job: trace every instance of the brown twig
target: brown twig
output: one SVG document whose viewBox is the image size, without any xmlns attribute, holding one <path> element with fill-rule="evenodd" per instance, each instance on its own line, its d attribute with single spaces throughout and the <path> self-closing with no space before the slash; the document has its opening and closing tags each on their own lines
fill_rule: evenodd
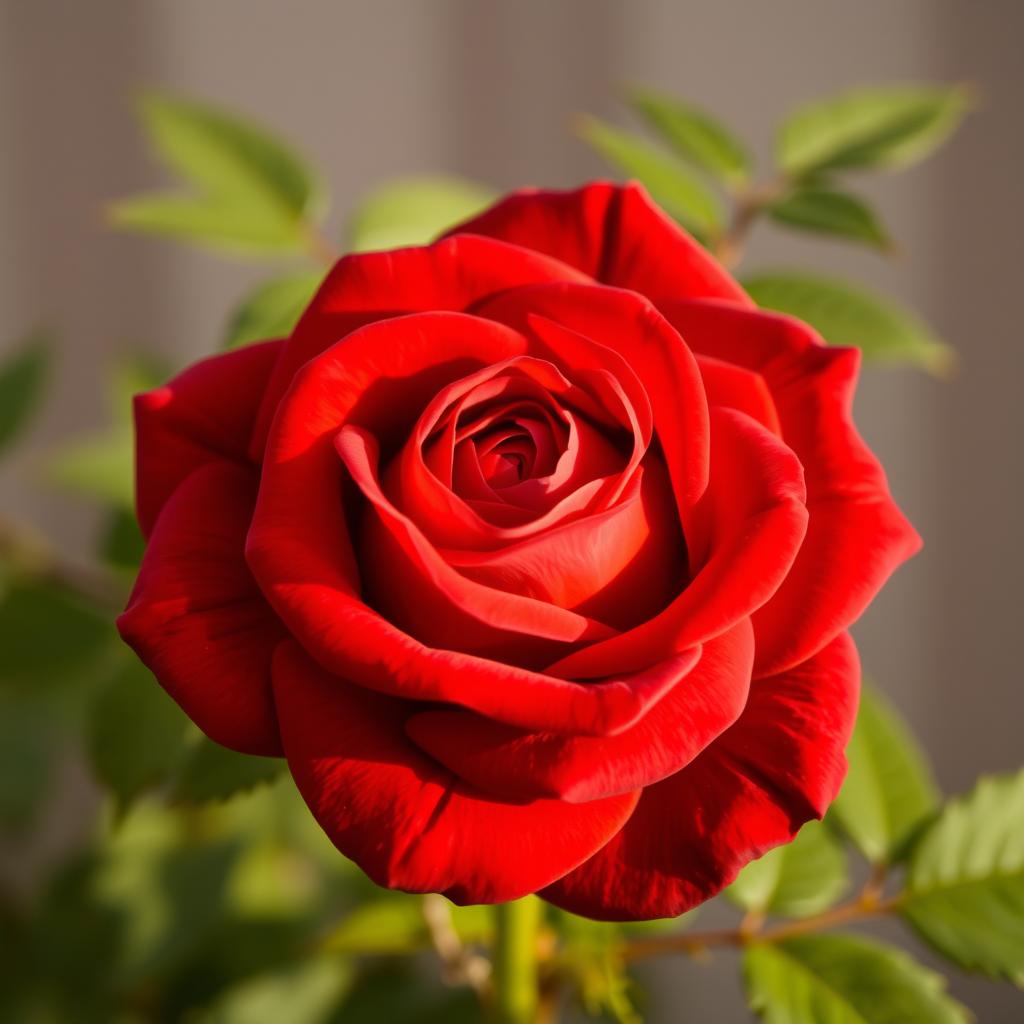
<svg viewBox="0 0 1024 1024">
<path fill-rule="evenodd" d="M 760 185 L 752 186 L 738 193 L 732 218 L 727 228 L 712 246 L 715 255 L 724 266 L 732 269 L 740 262 L 751 230 L 756 221 L 766 208 L 783 196 L 789 187 L 789 183 L 782 178 Z"/>
<path fill-rule="evenodd" d="M 465 946 L 453 925 L 450 906 L 442 896 L 435 894 L 426 894 L 422 901 L 422 912 L 433 948 L 442 963 L 444 981 L 450 984 L 457 985 L 465 984 L 472 988 L 483 998 L 488 995 L 491 970 L 491 965 L 488 959 Z"/>
<path fill-rule="evenodd" d="M 765 928 L 760 921 L 747 919 L 738 928 L 655 937 L 633 941 L 624 947 L 623 956 L 628 960 L 679 952 L 693 956 L 699 956 L 709 949 L 717 947 L 739 948 L 755 942 L 780 942 L 793 937 L 825 930 L 841 925 L 894 912 L 901 904 L 901 897 L 883 898 L 874 888 L 871 879 L 856 899 L 819 914 Z"/>
<path fill-rule="evenodd" d="M 332 267 L 341 254 L 339 250 L 321 229 L 311 221 L 303 221 L 302 230 L 308 252 L 313 260 Z"/>
</svg>

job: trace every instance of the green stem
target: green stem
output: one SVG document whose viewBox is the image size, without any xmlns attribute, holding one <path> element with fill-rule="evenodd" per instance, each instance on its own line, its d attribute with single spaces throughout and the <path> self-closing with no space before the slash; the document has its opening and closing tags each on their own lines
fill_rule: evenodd
<svg viewBox="0 0 1024 1024">
<path fill-rule="evenodd" d="M 527 897 L 517 901 L 498 905 L 494 908 L 495 920 L 495 940 L 493 958 L 493 1007 L 495 1024 L 534 1024 L 537 1015 L 538 999 L 538 982 L 537 941 L 542 903 L 535 897 Z"/>
</svg>

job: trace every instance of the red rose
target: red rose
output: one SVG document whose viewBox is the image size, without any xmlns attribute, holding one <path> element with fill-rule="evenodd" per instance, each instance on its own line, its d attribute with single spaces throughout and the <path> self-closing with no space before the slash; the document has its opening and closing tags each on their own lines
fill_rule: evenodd
<svg viewBox="0 0 1024 1024">
<path fill-rule="evenodd" d="M 211 738 L 243 752 L 285 756 L 299 789 L 328 836 L 381 886 L 442 893 L 459 903 L 507 901 L 532 892 L 575 912 L 612 920 L 677 915 L 722 889 L 743 865 L 823 814 L 839 788 L 858 691 L 858 659 L 846 629 L 919 540 L 891 499 L 882 470 L 850 422 L 859 352 L 826 347 L 804 323 L 756 309 L 726 271 L 652 205 L 641 188 L 596 184 L 571 193 L 520 192 L 429 247 L 347 256 L 337 263 L 291 337 L 212 357 L 137 400 L 139 518 L 150 544 L 120 630 L 167 690 Z"/>
</svg>

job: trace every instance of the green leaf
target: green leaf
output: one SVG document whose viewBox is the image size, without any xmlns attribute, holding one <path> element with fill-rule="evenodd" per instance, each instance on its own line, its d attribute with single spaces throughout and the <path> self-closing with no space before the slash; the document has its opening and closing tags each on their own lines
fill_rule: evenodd
<svg viewBox="0 0 1024 1024">
<path fill-rule="evenodd" d="M 925 157 L 952 134 L 971 105 L 970 93 L 963 86 L 896 86 L 885 88 L 858 89 L 840 96 L 807 104 L 790 115 L 780 127 L 777 145 L 778 162 L 783 170 L 794 177 L 812 172 L 853 168 L 896 168 L 906 166 Z"/>
<path fill-rule="evenodd" d="M 430 944 L 420 899 L 412 896 L 389 895 L 359 904 L 333 930 L 324 944 L 325 951 L 334 954 L 405 954 L 420 951 Z"/>
<path fill-rule="evenodd" d="M 194 195 L 156 194 L 133 197 L 114 204 L 110 210 L 113 223 L 126 228 L 200 241 L 227 248 L 274 253 L 299 251 L 304 245 L 309 223 L 318 219 L 322 202 L 319 184 L 305 162 L 286 145 L 261 128 L 230 113 L 203 104 L 163 95 L 150 95 L 139 104 L 143 125 L 158 156 L 196 190 Z"/>
<path fill-rule="evenodd" d="M 848 885 L 847 864 L 843 849 L 820 822 L 812 821 L 805 825 L 791 843 L 770 851 L 757 860 L 747 865 L 726 892 L 728 897 L 746 910 L 761 914 L 770 913 L 794 917 L 808 916 L 824 910 L 833 905 Z"/>
<path fill-rule="evenodd" d="M 235 795 L 273 781 L 284 771 L 285 762 L 281 758 L 263 757 L 238 753 L 220 745 L 205 737 L 199 737 L 190 749 L 171 789 L 171 799 L 189 803 L 199 803 L 225 800 Z"/>
<path fill-rule="evenodd" d="M 744 978 L 751 1008 L 768 1024 L 966 1024 L 971 1018 L 968 1010 L 945 993 L 945 979 L 920 965 L 903 952 L 859 937 L 832 934 L 795 938 L 777 945 L 757 944 L 748 947 L 744 955 Z"/>
<path fill-rule="evenodd" d="M 89 751 L 91 764 L 98 779 L 111 789 L 122 806 L 128 804 L 144 790 L 164 780 L 169 774 L 181 754 L 187 725 L 185 716 L 147 670 L 131 656 L 116 673 L 94 703 L 89 725 Z"/>
<path fill-rule="evenodd" d="M 298 272 L 279 277 L 263 283 L 247 296 L 233 313 L 227 329 L 223 347 L 230 349 L 263 340 L 284 338 L 289 336 L 302 313 L 311 300 L 323 279 L 323 274 L 318 272 Z"/>
<path fill-rule="evenodd" d="M 585 117 L 580 122 L 578 131 L 582 139 L 626 175 L 640 180 L 659 204 L 671 215 L 687 226 L 705 235 L 715 233 L 722 225 L 721 205 L 717 197 L 693 171 L 670 155 L 640 137 L 592 117 Z"/>
<path fill-rule="evenodd" d="M 51 485 L 74 494 L 127 510 L 134 509 L 134 440 L 129 429 L 125 427 L 98 433 L 64 445 L 50 457 L 45 466 L 45 478 Z"/>
<path fill-rule="evenodd" d="M 629 102 L 648 122 L 651 126 L 677 153 L 700 169 L 731 185 L 744 184 L 750 176 L 752 162 L 748 150 L 725 126 L 704 112 L 675 98 L 646 90 L 636 90 L 629 98 Z"/>
<path fill-rule="evenodd" d="M 35 703 L 19 699 L 0 689 L 0 835 L 25 829 L 34 824 L 36 816 L 49 792 L 53 774 L 53 755 L 57 741 L 51 718 Z"/>
<path fill-rule="evenodd" d="M 70 684 L 78 687 L 84 674 L 94 668 L 101 656 L 106 653 L 114 636 L 109 621 L 90 606 L 58 586 L 44 582 L 16 581 L 7 591 L 0 605 L 0 649 L 3 653 L 0 682 L 35 695 Z"/>
<path fill-rule="evenodd" d="M 39 404 L 50 366 L 51 352 L 49 339 L 40 335 L 32 338 L 15 353 L 0 365 L 0 450 L 9 445 L 25 425 Z"/>
<path fill-rule="evenodd" d="M 51 454 L 44 467 L 44 477 L 53 486 L 102 503 L 131 514 L 134 508 L 134 466 L 135 458 L 132 419 L 132 399 L 135 394 L 155 387 L 167 377 L 167 368 L 145 357 L 135 356 L 117 361 L 109 371 L 106 399 L 111 422 L 109 426 L 63 445 Z"/>
<path fill-rule="evenodd" d="M 98 553 L 104 563 L 116 569 L 135 572 L 141 562 L 146 543 L 133 513 L 123 508 L 117 508 L 110 515 L 105 524 L 100 540 Z"/>
<path fill-rule="evenodd" d="M 318 956 L 296 964 L 285 964 L 273 970 L 258 974 L 233 987 L 217 1000 L 209 1017 L 203 1016 L 198 1020 L 207 1024 L 265 1024 L 276 1021 L 286 1021 L 290 1024 L 327 1024 L 337 1018 L 334 1011 L 352 984 L 352 970 L 336 958 Z"/>
<path fill-rule="evenodd" d="M 769 211 L 774 220 L 786 225 L 828 235 L 865 242 L 883 250 L 891 249 L 891 242 L 884 228 L 875 214 L 862 200 L 850 194 L 820 187 L 798 189 L 771 205 Z"/>
<path fill-rule="evenodd" d="M 362 199 L 350 217 L 346 233 L 349 246 L 354 252 L 427 244 L 451 228 L 481 212 L 494 202 L 496 195 L 491 189 L 471 181 L 455 177 L 439 176 L 424 176 L 395 180 L 387 183 Z"/>
<path fill-rule="evenodd" d="M 861 347 L 866 360 L 885 365 L 905 365 L 920 368 L 939 375 L 948 372 L 955 360 L 953 350 L 939 340 L 916 315 L 891 300 L 831 278 L 795 271 L 763 273 L 746 279 L 744 285 L 751 297 L 763 307 L 792 315 L 811 324 L 830 344 Z"/>
<path fill-rule="evenodd" d="M 980 972 L 994 978 L 1005 977 L 1024 987 L 1024 769 L 1014 775 L 982 778 L 971 793 L 948 803 L 939 816 L 914 845 L 909 864 L 906 895 L 900 909 L 928 944 L 967 970 Z"/>
<path fill-rule="evenodd" d="M 847 749 L 849 768 L 843 787 L 830 812 L 844 831 L 867 858 L 875 864 L 899 860 L 908 840 L 933 813 L 937 805 L 938 795 L 925 758 L 909 731 L 893 707 L 872 687 L 865 685 L 862 691 L 857 721 Z"/>
</svg>

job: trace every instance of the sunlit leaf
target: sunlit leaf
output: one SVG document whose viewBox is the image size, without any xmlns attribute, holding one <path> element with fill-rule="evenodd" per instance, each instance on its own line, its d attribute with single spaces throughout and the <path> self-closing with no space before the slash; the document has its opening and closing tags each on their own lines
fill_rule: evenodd
<svg viewBox="0 0 1024 1024">
<path fill-rule="evenodd" d="M 884 251 L 892 246 L 889 237 L 874 211 L 860 199 L 848 193 L 820 187 L 798 189 L 771 205 L 769 213 L 779 223 L 822 234 L 864 242 Z"/>
<path fill-rule="evenodd" d="M 321 955 L 255 975 L 227 991 L 213 1006 L 209 1016 L 203 1015 L 197 1018 L 197 1024 L 265 1024 L 286 1021 L 290 1024 L 326 1024 L 337 1019 L 335 1011 L 352 984 L 353 976 L 351 968 L 336 958 Z"/>
<path fill-rule="evenodd" d="M 159 193 L 128 198 L 112 205 L 110 212 L 113 223 L 126 228 L 182 238 L 235 249 L 272 253 L 300 251 L 307 242 L 308 224 L 318 219 L 322 204 L 321 188 L 310 168 L 290 147 L 249 121 L 215 107 L 165 95 L 149 95 L 139 104 L 142 122 L 156 153 L 194 189 L 191 194 Z"/>
<path fill-rule="evenodd" d="M 735 185 L 744 183 L 750 175 L 752 161 L 744 144 L 716 119 L 704 112 L 676 98 L 646 90 L 636 90 L 630 97 L 630 103 L 649 123 L 654 130 L 678 153 L 699 168 L 729 184 Z"/>
<path fill-rule="evenodd" d="M 833 905 L 849 884 L 846 859 L 842 848 L 821 823 L 812 820 L 803 827 L 794 841 L 771 851 L 747 865 L 725 893 L 730 899 L 748 911 L 800 917 L 818 913 Z"/>
<path fill-rule="evenodd" d="M 480 184 L 456 177 L 440 176 L 423 176 L 391 181 L 376 189 L 358 203 L 349 220 L 346 233 L 348 247 L 355 252 L 426 244 L 447 230 L 487 208 L 497 197 L 494 191 Z"/>
<path fill-rule="evenodd" d="M 868 860 L 878 863 L 898 859 L 908 839 L 934 811 L 938 802 L 938 795 L 924 756 L 908 729 L 892 706 L 872 687 L 865 685 L 862 690 L 857 722 L 847 749 L 849 770 L 841 791 L 830 812 Z"/>
<path fill-rule="evenodd" d="M 945 992 L 945 980 L 901 951 L 863 938 L 848 935 L 824 934 L 792 939 L 775 945 L 755 944 L 745 950 L 743 969 L 750 1006 L 766 1024 L 966 1024 L 972 1018 L 968 1011 Z"/>
<path fill-rule="evenodd" d="M 112 366 L 108 377 L 106 398 L 110 420 L 109 426 L 76 438 L 57 448 L 48 458 L 43 468 L 45 478 L 52 486 L 132 514 L 135 502 L 135 457 L 132 421 L 132 399 L 135 394 L 153 388 L 162 382 L 169 374 L 164 366 L 148 358 L 133 357 L 120 360 Z"/>
<path fill-rule="evenodd" d="M 893 301 L 842 281 L 797 271 L 764 273 L 746 278 L 744 285 L 751 297 L 763 307 L 792 315 L 809 323 L 831 344 L 860 347 L 866 359 L 880 364 L 913 366 L 938 374 L 947 373 L 954 362 L 954 351 L 936 337 L 918 316 Z"/>
<path fill-rule="evenodd" d="M 245 298 L 232 314 L 224 341 L 224 348 L 233 348 L 259 341 L 288 337 L 305 308 L 311 300 L 324 276 L 318 272 L 295 272 L 264 282 Z"/>
<path fill-rule="evenodd" d="M 414 896 L 383 895 L 376 900 L 366 901 L 352 909 L 331 933 L 323 947 L 328 951 L 335 954 L 398 954 L 419 951 L 429 946 L 429 938 L 420 900 Z"/>
<path fill-rule="evenodd" d="M 840 96 L 808 103 L 789 116 L 780 127 L 777 147 L 779 164 L 789 174 L 799 176 L 808 172 L 852 168 L 893 168 L 905 166 L 928 155 L 954 131 L 971 105 L 971 94 L 962 86 L 928 85 L 857 89 Z"/>
<path fill-rule="evenodd" d="M 939 816 L 914 845 L 909 864 L 906 895 L 901 904 L 902 912 L 927 943 L 965 969 L 1008 979 L 1024 988 L 1024 769 L 1013 775 L 982 778 L 969 794 L 946 804 Z"/>
<path fill-rule="evenodd" d="M 722 224 L 721 204 L 716 196 L 696 173 L 677 159 L 641 137 L 613 126 L 596 118 L 587 117 L 580 120 L 578 131 L 581 137 L 608 161 L 629 177 L 637 178 L 665 210 L 684 224 L 705 235 L 714 233 Z"/>
<path fill-rule="evenodd" d="M 50 341 L 45 336 L 34 336 L 12 355 L 0 361 L 0 450 L 8 446 L 17 436 L 35 411 L 41 399 L 51 360 Z"/>
<path fill-rule="evenodd" d="M 67 443 L 51 456 L 44 469 L 47 482 L 56 487 L 74 494 L 127 510 L 134 508 L 134 440 L 128 427 L 100 433 Z"/>
</svg>

